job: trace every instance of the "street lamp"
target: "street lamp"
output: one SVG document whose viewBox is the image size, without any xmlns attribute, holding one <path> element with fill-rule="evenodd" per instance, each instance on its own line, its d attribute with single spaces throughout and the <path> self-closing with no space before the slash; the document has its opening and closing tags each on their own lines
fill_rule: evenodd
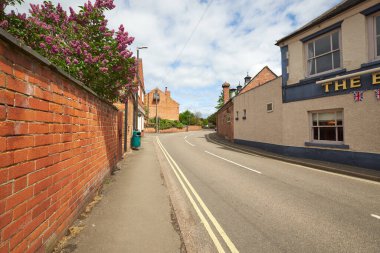
<svg viewBox="0 0 380 253">
<path fill-rule="evenodd" d="M 156 105 L 156 133 L 158 133 L 158 102 L 160 98 L 160 96 L 157 89 L 156 89 L 153 97 L 155 101 Z"/>
<path fill-rule="evenodd" d="M 136 94 L 134 94 L 134 109 L 133 113 L 134 115 L 133 119 L 134 123 L 133 126 L 134 130 L 137 130 L 138 127 L 137 122 L 138 116 L 137 112 L 138 104 L 138 90 Z M 147 49 L 149 47 L 143 46 L 139 47 L 136 47 L 137 53 L 137 67 L 136 72 L 138 84 L 138 86 L 140 86 L 141 82 L 139 74 L 139 50 L 143 49 Z"/>
</svg>

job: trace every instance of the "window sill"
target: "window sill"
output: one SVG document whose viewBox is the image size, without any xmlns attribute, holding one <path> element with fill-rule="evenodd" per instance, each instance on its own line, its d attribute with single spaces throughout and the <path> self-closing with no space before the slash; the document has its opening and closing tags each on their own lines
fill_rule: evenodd
<svg viewBox="0 0 380 253">
<path fill-rule="evenodd" d="M 332 148 L 341 149 L 349 149 L 349 145 L 341 144 L 328 144 L 324 143 L 310 142 L 305 142 L 305 146 L 316 147 Z"/>
<path fill-rule="evenodd" d="M 361 64 L 361 67 L 364 68 L 369 67 L 376 66 L 380 65 L 380 60 L 377 59 L 377 60 L 372 61 L 367 63 Z"/>
<path fill-rule="evenodd" d="M 339 75 L 344 73 L 348 71 L 344 68 L 345 69 L 340 69 L 335 71 L 327 72 L 319 74 L 316 74 L 312 76 L 306 77 L 306 78 L 299 81 L 300 84 L 315 82 L 316 81 L 325 79 L 331 77 Z"/>
</svg>

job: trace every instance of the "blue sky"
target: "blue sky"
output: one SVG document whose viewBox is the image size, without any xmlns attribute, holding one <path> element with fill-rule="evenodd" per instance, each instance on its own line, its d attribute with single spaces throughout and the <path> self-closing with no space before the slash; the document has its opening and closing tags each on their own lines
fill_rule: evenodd
<svg viewBox="0 0 380 253">
<path fill-rule="evenodd" d="M 116 8 L 106 14 L 113 29 L 122 24 L 131 35 L 135 37 L 135 41 L 131 49 L 136 52 L 136 46 L 146 46 L 150 48 L 140 51 L 140 56 L 143 60 L 145 83 L 147 92 L 156 87 L 163 89 L 168 86 L 173 98 L 179 102 L 181 111 L 188 109 L 206 116 L 214 112 L 217 99 L 220 94 L 222 82 L 228 81 L 233 87 L 242 81 L 248 71 L 251 77 L 265 66 L 269 66 L 276 74 L 280 75 L 280 52 L 278 47 L 274 45 L 276 41 L 303 25 L 339 2 L 338 0 L 193 0 L 115 0 Z M 79 0 L 65 0 L 59 1 L 53 0 L 54 3 L 61 2 L 64 7 L 77 6 L 85 1 Z M 23 6 L 16 8 L 21 12 L 25 12 L 28 8 L 30 2 L 38 3 L 44 0 L 25 0 Z"/>
</svg>

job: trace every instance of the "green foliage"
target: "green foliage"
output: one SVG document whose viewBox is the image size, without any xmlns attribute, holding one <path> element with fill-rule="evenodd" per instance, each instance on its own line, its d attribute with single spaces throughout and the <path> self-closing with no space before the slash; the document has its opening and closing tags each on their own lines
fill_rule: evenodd
<svg viewBox="0 0 380 253">
<path fill-rule="evenodd" d="M 177 128 L 181 129 L 185 126 L 182 123 L 176 120 L 173 120 L 161 119 L 159 122 L 160 125 L 159 126 L 160 130 L 163 130 L 171 128 Z"/>
<path fill-rule="evenodd" d="M 77 13 L 71 8 L 68 14 L 59 3 L 55 5 L 50 1 L 44 1 L 42 5 L 32 4 L 28 15 L 15 13 L 5 14 L 3 9 L 0 26 L 31 48 L 48 59 L 55 65 L 68 73 L 88 86 L 100 96 L 110 101 L 114 101 L 127 93 L 137 92 L 137 85 L 133 80 L 136 68 L 135 60 L 129 47 L 135 39 L 129 35 L 122 25 L 115 31 L 108 28 L 108 21 L 105 16 L 105 12 L 114 8 L 113 0 L 94 0 L 94 4 L 89 1 L 80 6 Z M 0 0 L 0 8 L 10 4 L 20 3 L 20 0 Z"/>
<path fill-rule="evenodd" d="M 185 111 L 179 114 L 179 119 L 182 124 L 187 125 L 195 125 L 195 117 L 194 113 L 193 113 L 188 110 Z"/>
<path fill-rule="evenodd" d="M 224 105 L 224 98 L 223 91 L 222 91 L 217 101 L 217 106 L 214 107 L 218 110 Z"/>
<path fill-rule="evenodd" d="M 211 115 L 207 118 L 209 125 L 213 124 L 211 125 L 215 126 L 216 124 L 216 113 L 215 113 Z"/>
</svg>

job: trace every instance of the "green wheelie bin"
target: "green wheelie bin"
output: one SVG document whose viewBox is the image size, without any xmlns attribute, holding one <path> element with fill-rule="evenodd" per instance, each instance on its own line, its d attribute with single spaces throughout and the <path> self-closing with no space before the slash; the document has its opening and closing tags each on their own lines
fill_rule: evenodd
<svg viewBox="0 0 380 253">
<path fill-rule="evenodd" d="M 141 145 L 141 132 L 139 131 L 134 130 L 132 136 L 132 142 L 131 140 L 132 148 L 135 149 L 139 149 Z"/>
</svg>

